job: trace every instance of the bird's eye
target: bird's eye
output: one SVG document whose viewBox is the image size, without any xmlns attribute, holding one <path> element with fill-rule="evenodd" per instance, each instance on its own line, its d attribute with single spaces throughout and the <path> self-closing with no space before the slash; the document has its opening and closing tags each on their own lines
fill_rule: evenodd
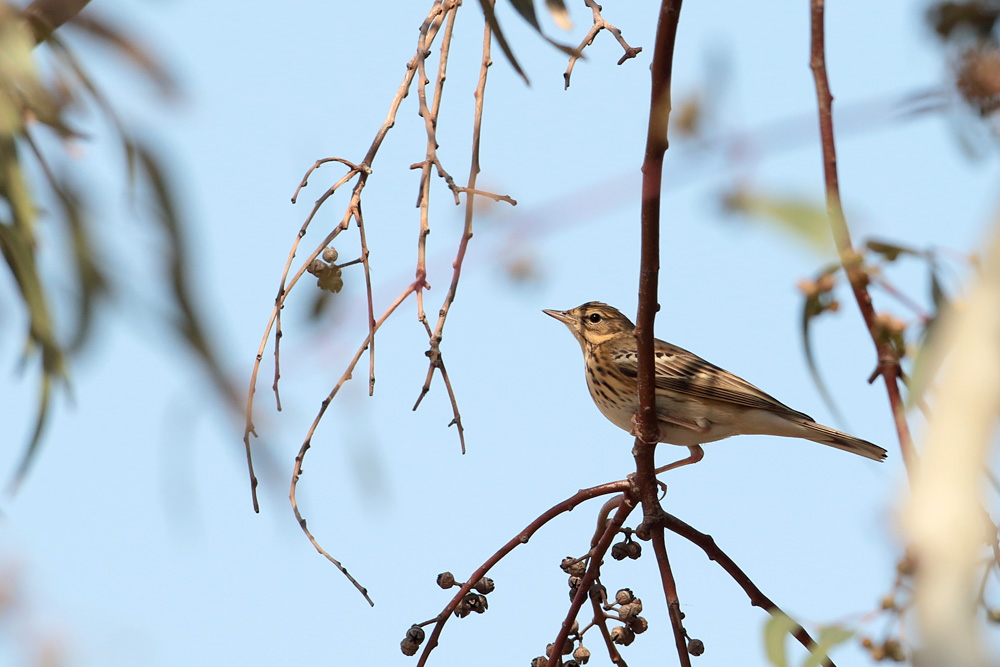
<svg viewBox="0 0 1000 667">
<path fill-rule="evenodd" d="M 597 323 L 601 321 L 601 315 L 597 313 L 592 313 L 589 317 L 590 322 L 595 323 Z"/>
</svg>

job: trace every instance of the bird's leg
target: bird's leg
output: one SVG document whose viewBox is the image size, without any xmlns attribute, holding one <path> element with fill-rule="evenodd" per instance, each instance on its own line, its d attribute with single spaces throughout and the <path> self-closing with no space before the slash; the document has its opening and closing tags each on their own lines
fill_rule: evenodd
<svg viewBox="0 0 1000 667">
<path fill-rule="evenodd" d="M 704 450 L 698 445 L 689 446 L 690 456 L 667 465 L 656 469 L 653 473 L 657 475 L 663 472 L 687 465 L 699 462 L 704 456 Z"/>
<path fill-rule="evenodd" d="M 658 412 L 657 417 L 660 422 L 688 429 L 700 434 L 708 433 L 711 428 L 711 422 L 707 419 L 702 417 L 692 421 L 683 420 L 667 416 Z M 632 436 L 636 434 L 637 416 L 635 413 L 632 417 L 632 422 L 633 428 L 631 432 Z"/>
</svg>

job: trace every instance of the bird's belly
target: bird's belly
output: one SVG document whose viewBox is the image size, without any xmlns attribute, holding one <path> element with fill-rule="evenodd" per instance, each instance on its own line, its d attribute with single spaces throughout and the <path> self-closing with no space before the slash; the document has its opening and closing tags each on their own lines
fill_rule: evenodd
<svg viewBox="0 0 1000 667">
<path fill-rule="evenodd" d="M 692 446 L 727 438 L 740 432 L 737 424 L 727 419 L 723 419 L 705 409 L 705 402 L 665 396 L 663 393 L 657 393 L 657 412 L 672 419 L 700 426 L 696 429 L 677 425 L 661 419 L 659 442 L 682 446 Z M 606 387 L 593 384 L 588 377 L 592 398 L 603 415 L 618 427 L 630 433 L 633 429 L 633 417 L 638 410 L 638 401 L 633 397 L 628 397 L 613 393 Z"/>
</svg>

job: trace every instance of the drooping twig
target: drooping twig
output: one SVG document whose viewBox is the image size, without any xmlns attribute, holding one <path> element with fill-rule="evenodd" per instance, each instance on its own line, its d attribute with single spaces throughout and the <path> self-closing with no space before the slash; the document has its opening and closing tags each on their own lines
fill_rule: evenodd
<svg viewBox="0 0 1000 667">
<path fill-rule="evenodd" d="M 600 31 L 606 29 L 613 34 L 625 52 L 617 64 L 621 65 L 627 60 L 633 58 L 642 51 L 642 47 L 632 47 L 623 38 L 620 30 L 605 20 L 601 14 L 602 8 L 595 0 L 584 0 L 585 4 L 593 11 L 593 25 L 578 47 L 575 54 L 571 56 L 564 77 L 565 84 L 564 89 L 568 89 L 572 72 L 576 62 L 581 57 L 583 49 L 592 44 Z"/>
<path fill-rule="evenodd" d="M 296 458 L 292 476 L 289 497 L 292 508 L 300 527 L 318 552 L 332 562 L 362 594 L 371 606 L 375 606 L 365 589 L 346 569 L 343 565 L 323 548 L 308 529 L 306 522 L 299 510 L 296 496 L 297 484 L 302 472 L 302 466 L 305 454 L 311 446 L 312 437 L 319 423 L 328 407 L 345 382 L 350 379 L 354 369 L 369 344 L 373 341 L 375 332 L 409 295 L 416 291 L 416 282 L 413 282 L 402 292 L 377 321 L 367 337 L 332 390 L 323 401 L 320 409 L 311 426 Z"/>
<path fill-rule="evenodd" d="M 572 510 L 583 502 L 604 495 L 624 492 L 630 487 L 626 479 L 581 490 L 569 498 L 559 503 L 540 515 L 496 552 L 473 573 L 436 618 L 435 625 L 420 656 L 417 667 L 424 667 L 433 649 L 437 646 L 440 635 L 446 622 L 464 597 L 480 579 L 488 573 L 490 569 L 518 546 L 526 544 L 535 533 L 555 517 Z"/>
<path fill-rule="evenodd" d="M 877 351 L 877 366 L 875 376 L 881 375 L 884 381 L 894 419 L 903 459 L 908 475 L 912 479 L 917 461 L 900 391 L 901 369 L 898 355 L 890 342 L 881 335 L 876 322 L 876 315 L 867 287 L 867 276 L 853 247 L 840 197 L 832 114 L 832 97 L 826 70 L 824 20 L 825 0 L 810 0 L 811 12 L 811 52 L 810 63 L 816 88 L 827 208 L 832 232 L 840 258 L 858 306 Z"/>
<path fill-rule="evenodd" d="M 457 426 L 463 455 L 465 452 L 464 430 L 453 389 L 441 356 L 440 346 L 446 319 L 456 295 L 462 268 L 468 245 L 473 235 L 472 228 L 475 195 L 481 195 L 516 205 L 516 201 L 505 195 L 501 196 L 481 191 L 476 189 L 477 178 L 480 171 L 479 156 L 484 96 L 488 70 L 491 65 L 491 48 L 492 36 L 490 26 L 487 22 L 484 29 L 483 47 L 480 74 L 474 98 L 475 103 L 470 171 L 466 187 L 457 189 L 466 194 L 464 228 L 453 265 L 453 272 L 450 285 L 439 312 L 438 320 L 432 333 L 428 330 L 430 347 L 426 354 L 430 360 L 427 376 L 414 406 L 414 410 L 418 407 L 423 397 L 428 393 L 435 369 L 440 370 L 452 405 L 454 417 L 452 423 Z"/>
<path fill-rule="evenodd" d="M 352 216 L 360 210 L 361 194 L 372 171 L 371 166 L 388 132 L 394 125 L 399 106 L 408 93 L 417 69 L 418 52 L 407 64 L 405 74 L 391 102 L 386 118 L 377 132 L 363 160 L 356 165 L 341 158 L 330 158 L 317 162 L 307 173 L 299 189 L 318 165 L 330 160 L 341 162 L 350 167 L 350 171 L 317 200 L 293 242 L 282 275 L 274 306 L 262 337 L 254 363 L 248 392 L 244 438 L 251 484 L 252 499 L 255 511 L 259 511 L 256 490 L 257 481 L 253 473 L 250 445 L 250 434 L 256 435 L 252 421 L 254 396 L 259 369 L 270 333 L 278 321 L 286 298 L 308 266 L 339 233 L 347 228 Z M 286 281 L 299 244 L 319 209 L 334 193 L 340 187 L 356 175 L 357 179 L 343 219 L 306 260 L 291 281 Z M 423 26 L 434 26 L 434 21 L 442 12 L 441 0 L 435 0 L 424 22 Z M 420 46 L 426 48 L 437 32 L 437 27 L 422 29 L 422 38 Z M 363 248 L 363 253 L 367 259 L 367 252 Z M 370 336 L 374 332 L 370 324 Z"/>
</svg>

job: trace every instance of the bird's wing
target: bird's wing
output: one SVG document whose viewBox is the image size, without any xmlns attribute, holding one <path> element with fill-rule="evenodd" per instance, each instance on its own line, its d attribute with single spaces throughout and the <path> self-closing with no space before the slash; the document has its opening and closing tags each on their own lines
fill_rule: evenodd
<svg viewBox="0 0 1000 667">
<path fill-rule="evenodd" d="M 806 414 L 796 411 L 739 377 L 711 363 L 684 349 L 656 339 L 655 350 L 656 388 L 685 396 L 722 402 L 750 408 L 762 409 L 791 417 L 796 417 L 811 421 L 815 421 Z M 636 377 L 638 368 L 636 351 L 624 349 L 613 354 L 612 358 L 619 371 L 630 377 Z"/>
</svg>

